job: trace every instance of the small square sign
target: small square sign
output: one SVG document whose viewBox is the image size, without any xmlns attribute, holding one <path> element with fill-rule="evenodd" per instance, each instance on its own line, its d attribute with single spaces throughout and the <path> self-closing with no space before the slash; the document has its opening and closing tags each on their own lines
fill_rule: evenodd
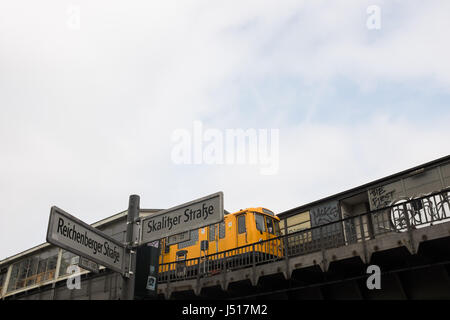
<svg viewBox="0 0 450 320">
<path fill-rule="evenodd" d="M 149 276 L 148 279 L 146 288 L 149 290 L 155 291 L 153 290 L 155 290 L 156 282 L 156 278 L 152 276 Z"/>
</svg>

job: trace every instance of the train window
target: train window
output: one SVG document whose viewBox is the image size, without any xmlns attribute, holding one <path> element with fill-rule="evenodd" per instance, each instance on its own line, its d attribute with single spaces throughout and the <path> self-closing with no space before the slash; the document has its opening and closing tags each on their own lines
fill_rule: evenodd
<svg viewBox="0 0 450 320">
<path fill-rule="evenodd" d="M 264 216 L 260 214 L 255 213 L 255 221 L 257 230 L 262 231 L 260 232 L 264 232 L 266 231 L 265 226 L 264 220 Z"/>
<path fill-rule="evenodd" d="M 274 220 L 275 231 L 275 235 L 280 236 L 281 234 L 280 230 L 279 221 Z"/>
<path fill-rule="evenodd" d="M 245 214 L 238 216 L 238 232 L 239 234 L 244 233 L 246 232 L 245 219 Z"/>
<path fill-rule="evenodd" d="M 267 217 L 266 216 L 267 224 L 267 228 L 269 233 L 274 234 L 274 233 L 275 229 L 274 231 L 273 220 L 271 218 Z"/>
<path fill-rule="evenodd" d="M 212 225 L 210 226 L 209 227 L 209 241 L 214 241 L 215 239 L 215 235 L 216 225 Z"/>
<path fill-rule="evenodd" d="M 178 244 L 178 249 L 182 249 L 196 244 L 199 238 L 199 230 L 197 229 L 190 231 L 190 240 L 179 243 Z"/>
<path fill-rule="evenodd" d="M 219 238 L 221 239 L 225 238 L 225 222 L 221 222 L 219 225 Z"/>
<path fill-rule="evenodd" d="M 306 212 L 299 213 L 286 219 L 287 232 L 289 234 L 302 230 L 311 228 L 310 216 L 310 212 L 306 210 Z"/>
</svg>

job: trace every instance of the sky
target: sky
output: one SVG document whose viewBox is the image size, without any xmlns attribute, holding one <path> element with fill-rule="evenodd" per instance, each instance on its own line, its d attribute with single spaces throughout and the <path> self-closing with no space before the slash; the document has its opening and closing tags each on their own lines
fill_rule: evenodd
<svg viewBox="0 0 450 320">
<path fill-rule="evenodd" d="M 0 260 L 45 242 L 50 207 L 55 205 L 90 224 L 127 209 L 129 194 L 140 194 L 141 208 L 169 208 L 218 191 L 224 191 L 225 209 L 231 212 L 244 208 L 262 206 L 278 213 L 447 155 L 450 149 L 450 44 L 448 40 L 450 1 L 416 1 L 345 0 L 219 1 L 215 0 L 159 1 L 16 0 L 0 2 Z M 278 166 L 273 174 L 261 174 L 261 164 L 176 163 L 173 158 L 174 132 L 194 132 L 194 123 L 201 123 L 204 129 L 224 134 L 228 130 L 276 130 L 278 137 L 273 143 Z"/>
</svg>

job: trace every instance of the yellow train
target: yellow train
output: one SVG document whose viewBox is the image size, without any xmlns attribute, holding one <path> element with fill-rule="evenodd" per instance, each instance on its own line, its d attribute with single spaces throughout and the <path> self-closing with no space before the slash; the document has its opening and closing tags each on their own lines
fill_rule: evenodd
<svg viewBox="0 0 450 320">
<path fill-rule="evenodd" d="M 234 256 L 247 255 L 254 249 L 259 254 L 265 254 L 275 258 L 283 256 L 283 247 L 280 239 L 273 239 L 281 236 L 279 224 L 280 219 L 271 211 L 265 208 L 260 207 L 256 208 L 251 208 L 224 215 L 224 222 L 191 231 L 189 240 L 181 243 L 170 245 L 166 245 L 167 239 L 162 240 L 161 252 L 159 261 L 160 265 L 160 272 L 165 272 L 171 270 L 174 262 L 200 258 L 207 256 L 209 260 L 218 260 Z M 191 260 L 191 266 L 197 261 Z M 255 244 L 254 247 L 247 245 Z"/>
</svg>

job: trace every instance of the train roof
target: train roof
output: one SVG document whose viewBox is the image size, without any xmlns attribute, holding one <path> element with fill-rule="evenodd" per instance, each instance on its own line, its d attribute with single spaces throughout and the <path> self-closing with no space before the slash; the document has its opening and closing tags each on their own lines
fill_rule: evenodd
<svg viewBox="0 0 450 320">
<path fill-rule="evenodd" d="M 237 214 L 249 211 L 255 211 L 276 217 L 275 213 L 272 211 L 266 208 L 262 207 L 250 207 L 252 208 L 240 209 L 239 211 L 231 213 L 232 214 L 234 215 Z"/>
</svg>

